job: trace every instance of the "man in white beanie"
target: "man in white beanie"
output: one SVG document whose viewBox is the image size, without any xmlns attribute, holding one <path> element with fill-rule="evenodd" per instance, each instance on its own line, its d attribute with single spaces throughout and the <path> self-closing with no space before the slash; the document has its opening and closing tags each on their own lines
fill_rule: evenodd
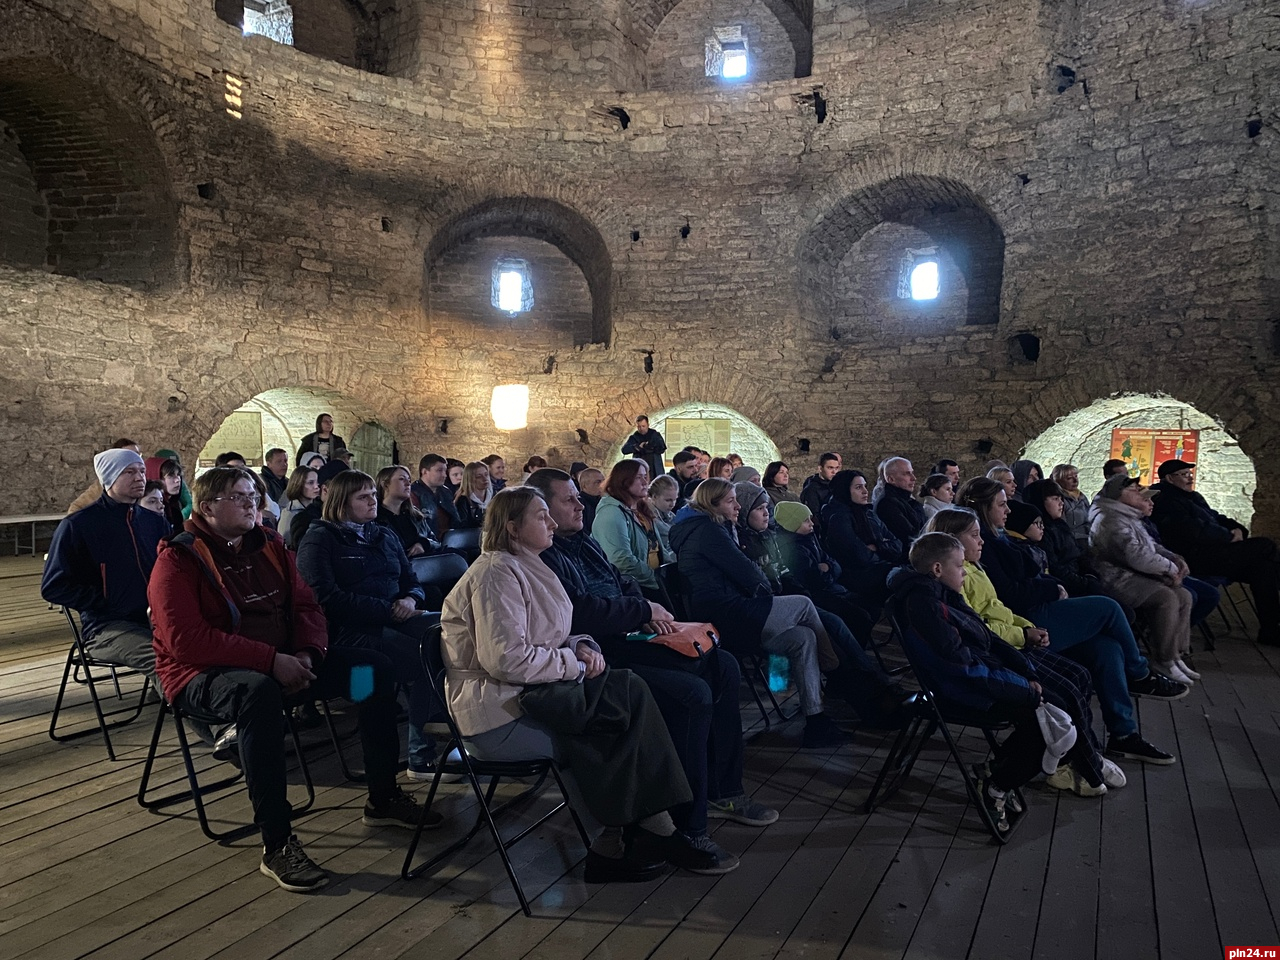
<svg viewBox="0 0 1280 960">
<path fill-rule="evenodd" d="M 50 603 L 64 605 L 79 612 L 86 646 L 92 656 L 154 675 L 155 658 L 148 615 L 147 586 L 161 540 L 170 533 L 164 517 L 137 506 L 146 486 L 144 459 L 133 449 L 114 448 L 95 455 L 94 466 L 102 492 L 95 502 L 63 519 L 55 532 L 42 579 L 41 594 Z"/>
</svg>

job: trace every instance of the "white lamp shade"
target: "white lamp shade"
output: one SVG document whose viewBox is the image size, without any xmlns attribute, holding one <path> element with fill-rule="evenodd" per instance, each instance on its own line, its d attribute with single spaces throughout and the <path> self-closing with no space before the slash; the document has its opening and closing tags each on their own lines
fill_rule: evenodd
<svg viewBox="0 0 1280 960">
<path fill-rule="evenodd" d="M 491 414 L 496 428 L 503 430 L 517 430 L 526 428 L 529 403 L 529 387 L 523 384 L 506 384 L 493 387 L 491 406 Z"/>
</svg>

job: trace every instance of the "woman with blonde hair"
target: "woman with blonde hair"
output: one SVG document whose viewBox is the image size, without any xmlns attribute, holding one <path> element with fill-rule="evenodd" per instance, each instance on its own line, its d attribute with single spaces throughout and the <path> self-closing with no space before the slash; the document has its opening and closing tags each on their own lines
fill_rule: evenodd
<svg viewBox="0 0 1280 960">
<path fill-rule="evenodd" d="M 482 528 L 486 509 L 494 494 L 488 467 L 484 462 L 476 461 L 465 465 L 455 500 L 455 504 L 459 517 L 458 529 Z"/>
</svg>

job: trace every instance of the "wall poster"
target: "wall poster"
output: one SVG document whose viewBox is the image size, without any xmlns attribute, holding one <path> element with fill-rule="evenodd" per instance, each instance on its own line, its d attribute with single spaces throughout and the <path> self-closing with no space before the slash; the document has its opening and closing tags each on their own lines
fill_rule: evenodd
<svg viewBox="0 0 1280 960">
<path fill-rule="evenodd" d="M 1144 486 L 1157 482 L 1156 471 L 1164 461 L 1174 459 L 1197 463 L 1199 430 L 1121 428 L 1112 430 L 1111 458 L 1124 460 L 1128 466 L 1130 477 L 1140 477 Z"/>
</svg>

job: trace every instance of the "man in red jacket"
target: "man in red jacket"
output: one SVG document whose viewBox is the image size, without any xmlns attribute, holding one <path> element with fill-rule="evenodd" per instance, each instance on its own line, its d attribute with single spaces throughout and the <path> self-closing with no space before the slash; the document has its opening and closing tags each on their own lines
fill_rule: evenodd
<svg viewBox="0 0 1280 960">
<path fill-rule="evenodd" d="M 359 722 L 369 793 L 362 821 L 370 825 L 416 828 L 422 808 L 395 784 L 399 747 L 394 696 L 394 670 L 388 658 L 372 650 L 349 647 L 329 649 L 325 616 L 280 538 L 254 523 L 259 499 L 252 475 L 244 468 L 220 467 L 199 477 L 193 486 L 194 511 L 183 532 L 164 545 L 151 576 L 148 595 L 152 610 L 157 671 L 167 700 L 199 720 L 236 724 L 242 769 L 265 848 L 260 870 L 288 891 L 305 892 L 324 886 L 328 875 L 307 856 L 291 828 L 291 809 L 286 795 L 284 706 L 287 698 L 305 691 L 309 699 L 344 696 L 360 703 Z M 432 811 L 427 823 L 437 826 L 441 818 Z"/>
</svg>

